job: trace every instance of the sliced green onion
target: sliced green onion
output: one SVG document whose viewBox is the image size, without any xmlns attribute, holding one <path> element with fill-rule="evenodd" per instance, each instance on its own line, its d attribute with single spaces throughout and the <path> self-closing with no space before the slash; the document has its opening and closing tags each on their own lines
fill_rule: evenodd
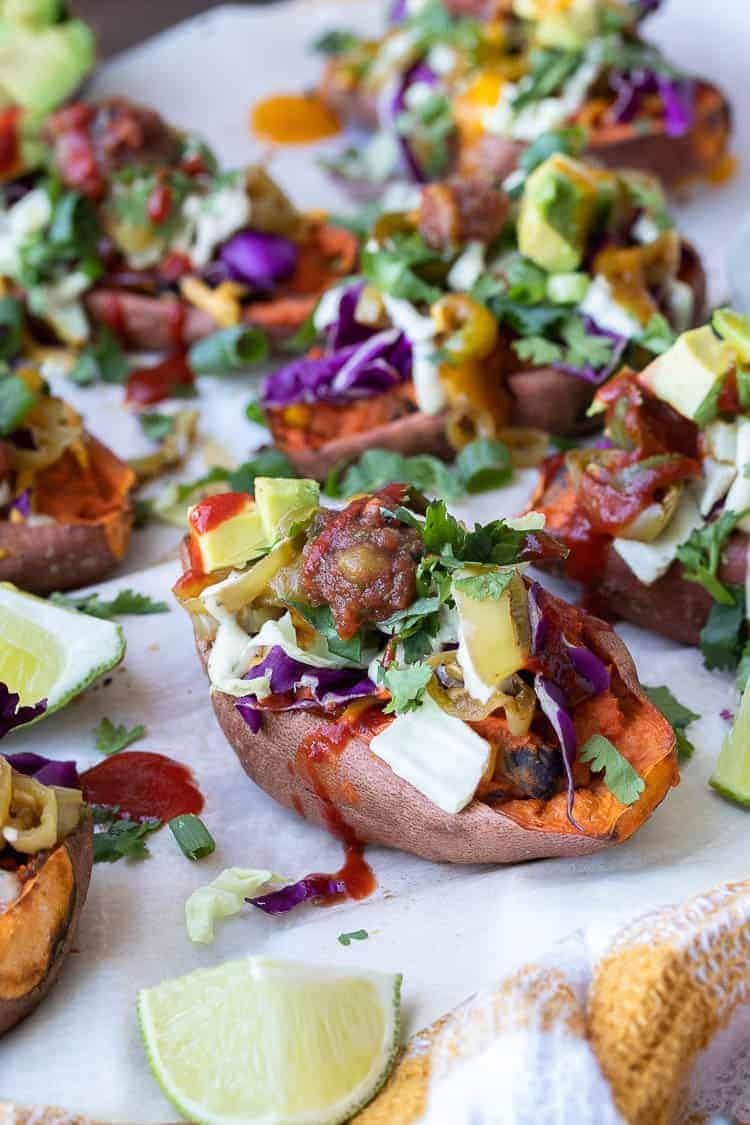
<svg viewBox="0 0 750 1125">
<path fill-rule="evenodd" d="M 196 375 L 223 375 L 260 362 L 266 358 L 269 348 L 267 337 L 260 329 L 245 325 L 239 325 L 218 331 L 194 344 L 188 351 L 188 363 Z"/>
<path fill-rule="evenodd" d="M 28 413 L 36 403 L 39 396 L 27 386 L 23 379 L 15 375 L 0 378 L 0 437 L 6 436 L 19 427 Z"/>
<path fill-rule="evenodd" d="M 456 459 L 455 468 L 467 492 L 474 494 L 507 484 L 512 477 L 513 469 L 510 451 L 504 443 L 496 439 L 486 438 L 477 438 L 462 449 Z"/>
<path fill-rule="evenodd" d="M 195 861 L 206 857 L 215 851 L 215 841 L 199 817 L 193 814 L 186 814 L 175 817 L 169 822 L 169 826 L 176 840 L 184 855 L 191 860 Z"/>
</svg>

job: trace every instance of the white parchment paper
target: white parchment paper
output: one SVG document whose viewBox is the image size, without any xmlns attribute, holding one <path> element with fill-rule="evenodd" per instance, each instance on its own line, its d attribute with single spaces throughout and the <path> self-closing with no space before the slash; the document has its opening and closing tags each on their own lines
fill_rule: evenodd
<svg viewBox="0 0 750 1125">
<path fill-rule="evenodd" d="M 666 684 L 703 718 L 690 730 L 697 748 L 680 784 L 648 824 L 625 846 L 584 860 L 539 862 L 508 869 L 451 868 L 379 849 L 367 852 L 380 886 L 372 899 L 327 910 L 304 907 L 282 920 L 253 911 L 223 924 L 212 948 L 190 946 L 182 921 L 185 897 L 228 865 L 263 866 L 295 878 L 313 870 L 334 870 L 340 863 L 339 847 L 329 836 L 275 805 L 247 780 L 215 724 L 186 616 L 175 605 L 167 615 L 123 619 L 129 648 L 122 667 L 53 720 L 8 740 L 8 748 L 76 758 L 82 766 L 98 761 L 92 731 L 104 714 L 116 722 L 147 723 L 148 736 L 135 747 L 169 754 L 192 766 L 206 799 L 205 821 L 217 840 L 217 854 L 197 865 L 186 861 L 167 830 L 150 838 L 152 859 L 96 867 L 77 945 L 60 983 L 39 1011 L 0 1042 L 0 1096 L 24 1103 L 54 1102 L 101 1120 L 152 1123 L 175 1118 L 150 1075 L 137 1032 L 134 1006 L 137 988 L 234 956 L 261 952 L 404 972 L 405 1030 L 412 1031 L 572 930 L 604 916 L 623 918 L 727 879 L 747 876 L 750 817 L 709 791 L 707 781 L 727 726 L 718 713 L 737 702 L 729 678 L 705 672 L 698 654 L 626 626 L 621 629 L 647 684 Z M 105 66 L 95 83 L 95 92 L 121 93 L 151 103 L 179 124 L 203 132 L 227 163 L 241 164 L 261 155 L 246 130 L 249 107 L 260 95 L 314 83 L 319 63 L 304 50 L 314 36 L 334 24 L 378 28 L 380 5 L 297 2 L 263 9 L 231 5 L 183 25 Z M 750 92 L 746 74 L 750 29 L 746 0 L 674 0 L 651 24 L 654 36 L 682 63 L 725 84 L 736 106 L 738 151 L 750 153 Z M 733 183 L 703 193 L 680 208 L 686 232 L 700 247 L 711 267 L 713 297 L 723 296 L 725 251 L 750 200 L 744 171 Z M 104 586 L 105 593 L 129 586 L 164 599 L 177 574 L 176 531 L 160 528 L 138 533 L 122 575 Z M 202 425 L 240 458 L 263 440 L 263 431 L 243 420 L 253 378 L 235 382 L 205 381 L 200 397 L 208 415 Z M 78 389 L 60 385 L 86 414 L 91 428 L 125 456 L 141 451 L 138 425 L 122 411 L 117 388 Z M 300 206 L 340 207 L 343 203 L 303 148 L 278 154 L 271 165 Z M 462 517 L 485 519 L 519 510 L 533 485 L 533 474 L 522 474 L 509 490 L 456 507 Z M 370 937 L 345 948 L 336 941 L 338 933 L 364 928 Z"/>
</svg>

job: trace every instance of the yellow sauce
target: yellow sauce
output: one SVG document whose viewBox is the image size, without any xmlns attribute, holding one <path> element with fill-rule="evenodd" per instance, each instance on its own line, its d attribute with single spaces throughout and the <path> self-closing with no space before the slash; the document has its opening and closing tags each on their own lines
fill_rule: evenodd
<svg viewBox="0 0 750 1125">
<path fill-rule="evenodd" d="M 313 95 L 295 94 L 280 94 L 268 97 L 257 103 L 251 113 L 251 129 L 259 138 L 278 144 L 308 144 L 339 133 L 341 128 L 339 121 L 332 111 Z"/>
</svg>

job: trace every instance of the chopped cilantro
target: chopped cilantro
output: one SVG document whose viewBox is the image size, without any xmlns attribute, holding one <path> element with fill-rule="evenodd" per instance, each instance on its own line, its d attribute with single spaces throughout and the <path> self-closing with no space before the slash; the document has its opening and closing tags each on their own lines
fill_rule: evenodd
<svg viewBox="0 0 750 1125">
<path fill-rule="evenodd" d="M 395 120 L 395 127 L 401 135 L 409 138 L 418 148 L 420 155 L 420 163 L 427 179 L 433 179 L 441 175 L 446 169 L 450 156 L 449 140 L 454 131 L 455 126 L 452 102 L 445 92 L 437 90 L 430 93 L 413 108 L 402 111 Z"/>
<path fill-rule="evenodd" d="M 731 670 L 735 668 L 743 655 L 743 638 L 745 631 L 745 594 L 743 586 L 729 586 L 728 590 L 732 600 L 727 604 L 718 601 L 714 603 L 700 635 L 700 646 L 706 667 L 710 670 L 717 668 Z"/>
<path fill-rule="evenodd" d="M 352 638 L 345 640 L 340 637 L 336 629 L 330 607 L 326 605 L 317 607 L 295 600 L 289 599 L 287 604 L 293 608 L 326 640 L 330 652 L 356 664 L 361 663 L 363 648 L 363 638 L 361 632 L 356 633 Z"/>
<path fill-rule="evenodd" d="M 156 441 L 160 441 L 167 437 L 173 430 L 175 423 L 175 416 L 157 412 L 151 412 L 149 413 L 141 413 L 138 417 L 141 428 L 145 436 L 151 440 Z"/>
<path fill-rule="evenodd" d="M 427 245 L 417 231 L 409 233 L 396 232 L 388 237 L 386 245 L 373 248 L 365 247 L 362 252 L 361 270 L 365 278 L 378 289 L 394 297 L 417 303 L 425 302 L 431 304 L 440 298 L 442 290 L 422 277 L 419 271 L 426 266 L 433 267 L 443 261 L 441 255 Z"/>
<path fill-rule="evenodd" d="M 575 50 L 566 50 L 551 49 L 533 51 L 530 57 L 530 70 L 518 85 L 518 91 L 513 99 L 513 109 L 517 112 L 526 106 L 556 93 L 570 76 L 578 69 L 583 59 L 583 52 Z"/>
<path fill-rule="evenodd" d="M 353 31 L 345 29 L 332 29 L 318 36 L 313 42 L 312 46 L 314 51 L 330 57 L 342 54 L 359 44 L 359 38 Z"/>
<path fill-rule="evenodd" d="M 71 596 L 57 592 L 50 595 L 50 601 L 59 606 L 79 611 L 106 620 L 118 615 L 147 615 L 168 612 L 169 608 L 166 602 L 156 600 L 130 589 L 126 589 L 117 593 L 113 599 L 105 600 L 98 594 Z"/>
<path fill-rule="evenodd" d="M 407 456 L 392 450 L 373 448 L 366 451 L 359 459 L 344 470 L 338 465 L 328 474 L 324 488 L 326 494 L 335 498 L 348 497 L 357 493 L 372 492 L 395 480 L 412 486 L 422 492 L 450 499 L 459 498 L 464 492 L 477 493 L 506 484 L 512 475 L 512 464 L 509 451 L 503 443 L 494 439 L 478 438 L 466 445 L 459 453 L 453 468 L 428 453 Z"/>
<path fill-rule="evenodd" d="M 124 858 L 137 860 L 147 858 L 150 854 L 144 838 L 161 827 L 161 821 L 151 818 L 138 822 L 125 817 L 118 819 L 115 809 L 98 811 L 95 821 L 100 827 L 95 831 L 93 840 L 94 848 L 94 863 L 105 862 L 112 863 Z"/>
<path fill-rule="evenodd" d="M 0 361 L 5 361 L 15 358 L 21 351 L 23 340 L 24 316 L 24 307 L 20 300 L 14 297 L 7 296 L 0 298 Z"/>
<path fill-rule="evenodd" d="M 605 367 L 611 362 L 613 351 L 613 342 L 610 337 L 601 335 L 588 333 L 582 320 L 575 316 L 569 318 L 561 328 L 561 334 L 563 339 L 568 346 L 564 361 L 568 365 L 575 368 L 584 368 L 589 366 L 597 371 Z"/>
<path fill-rule="evenodd" d="M 68 374 L 70 380 L 80 386 L 89 386 L 99 380 L 106 383 L 115 384 L 123 383 L 128 376 L 129 366 L 125 353 L 115 336 L 106 326 L 100 326 L 92 342 L 79 353 L 76 363 Z"/>
<path fill-rule="evenodd" d="M 399 714 L 418 709 L 432 676 L 432 668 L 426 663 L 419 662 L 400 666 L 393 664 L 380 672 L 380 681 L 390 694 L 391 699 L 384 709 L 384 713 L 394 713 Z"/>
<path fill-rule="evenodd" d="M 146 728 L 142 723 L 128 729 L 125 725 L 114 725 L 109 718 L 103 716 L 94 733 L 96 749 L 108 756 L 120 751 L 139 739 L 146 733 Z"/>
<path fill-rule="evenodd" d="M 725 606 L 731 606 L 733 602 L 732 594 L 718 578 L 718 571 L 723 550 L 727 540 L 737 524 L 748 513 L 747 509 L 738 513 L 727 509 L 715 520 L 693 531 L 687 540 L 678 548 L 677 557 L 683 567 L 683 576 L 686 580 L 699 583 L 710 593 L 714 600 Z"/>
<path fill-rule="evenodd" d="M 678 701 L 667 686 L 656 686 L 652 687 L 644 686 L 644 690 L 651 701 L 673 728 L 676 736 L 678 756 L 680 760 L 685 760 L 692 756 L 694 750 L 694 746 L 684 733 L 685 728 L 701 717 Z"/>
<path fill-rule="evenodd" d="M 456 579 L 455 586 L 470 597 L 479 600 L 499 600 L 509 585 L 515 572 L 511 569 L 507 570 L 488 569 L 474 575 Z"/>
<path fill-rule="evenodd" d="M 651 318 L 638 342 L 655 355 L 663 354 L 673 345 L 677 337 L 663 314 L 655 313 Z"/>
<path fill-rule="evenodd" d="M 513 348 L 519 358 L 536 366 L 544 366 L 561 361 L 564 353 L 561 346 L 552 342 L 541 336 L 527 336 L 513 342 Z"/>
<path fill-rule="evenodd" d="M 253 399 L 248 402 L 245 409 L 245 413 L 248 420 L 256 424 L 267 428 L 267 421 L 262 408 L 257 400 Z"/>
<path fill-rule="evenodd" d="M 628 806 L 636 802 L 644 790 L 645 784 L 643 780 L 632 766 L 608 738 L 600 734 L 593 734 L 579 750 L 579 760 L 588 763 L 594 772 L 603 772 L 605 785 L 617 800 Z"/>
<path fill-rule="evenodd" d="M 19 375 L 0 376 L 0 438 L 9 435 L 22 424 L 26 416 L 38 400 L 38 394 L 29 388 L 23 378 Z"/>
<path fill-rule="evenodd" d="M 273 445 L 259 450 L 249 459 L 236 469 L 231 471 L 222 470 L 232 491 L 253 493 L 255 478 L 260 476 L 265 477 L 277 477 L 292 478 L 298 475 L 291 463 L 284 453 Z"/>
</svg>

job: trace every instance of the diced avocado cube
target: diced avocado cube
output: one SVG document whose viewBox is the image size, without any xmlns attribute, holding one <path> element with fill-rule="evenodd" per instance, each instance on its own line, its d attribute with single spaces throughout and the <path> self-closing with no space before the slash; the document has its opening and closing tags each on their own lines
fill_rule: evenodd
<svg viewBox="0 0 750 1125">
<path fill-rule="evenodd" d="M 555 154 L 534 170 L 527 180 L 521 203 L 517 226 L 519 251 L 538 265 L 552 273 L 567 273 L 577 270 L 582 262 L 589 237 L 600 228 L 614 201 L 616 186 L 616 179 L 609 174 L 593 168 L 564 154 Z"/>
<path fill-rule="evenodd" d="M 458 573 L 453 585 L 453 592 L 459 619 L 459 644 L 458 659 L 463 671 L 466 689 L 473 696 L 486 703 L 496 687 L 509 676 L 523 668 L 528 661 L 530 640 L 526 587 L 521 576 L 516 572 L 500 598 L 473 598 L 460 585 L 460 578 L 476 575 L 480 571 L 476 568 L 468 567 Z"/>
<path fill-rule="evenodd" d="M 713 315 L 712 326 L 719 336 L 733 347 L 741 363 L 750 363 L 750 315 L 739 314 L 728 308 L 718 309 Z"/>
<path fill-rule="evenodd" d="M 553 304 L 579 304 L 585 297 L 591 281 L 590 277 L 585 271 L 550 274 L 547 279 L 547 297 Z"/>
<path fill-rule="evenodd" d="M 23 24 L 38 28 L 56 23 L 63 14 L 63 7 L 62 0 L 0 0 L 0 19 L 6 19 L 14 23 Z"/>
<path fill-rule="evenodd" d="M 32 119 L 39 121 L 77 88 L 93 65 L 95 56 L 95 47 L 93 35 L 89 27 L 81 21 L 73 20 L 45 27 L 31 26 L 0 17 L 0 103 L 20 105 L 25 108 Z"/>
<path fill-rule="evenodd" d="M 188 519 L 192 537 L 199 550 L 203 569 L 207 573 L 226 568 L 241 567 L 268 548 L 269 542 L 259 513 L 253 500 L 249 495 L 240 493 L 225 493 L 209 497 L 195 505 L 189 510 Z"/>
<path fill-rule="evenodd" d="M 670 348 L 655 360 L 641 373 L 640 380 L 645 387 L 685 417 L 695 420 L 700 418 L 702 406 L 709 396 L 716 392 L 721 382 L 735 364 L 735 350 L 726 342 L 717 338 L 709 325 L 683 333 Z"/>
<path fill-rule="evenodd" d="M 515 0 L 514 9 L 516 14 L 535 23 L 534 39 L 540 46 L 567 49 L 580 48 L 600 32 L 602 0 L 572 0 L 566 5 L 558 4 L 555 11 L 547 0 Z"/>
<path fill-rule="evenodd" d="M 287 534 L 293 524 L 306 520 L 319 506 L 319 486 L 317 482 L 309 479 L 297 479 L 258 477 L 255 481 L 255 501 L 268 542 L 275 542 Z"/>
</svg>

